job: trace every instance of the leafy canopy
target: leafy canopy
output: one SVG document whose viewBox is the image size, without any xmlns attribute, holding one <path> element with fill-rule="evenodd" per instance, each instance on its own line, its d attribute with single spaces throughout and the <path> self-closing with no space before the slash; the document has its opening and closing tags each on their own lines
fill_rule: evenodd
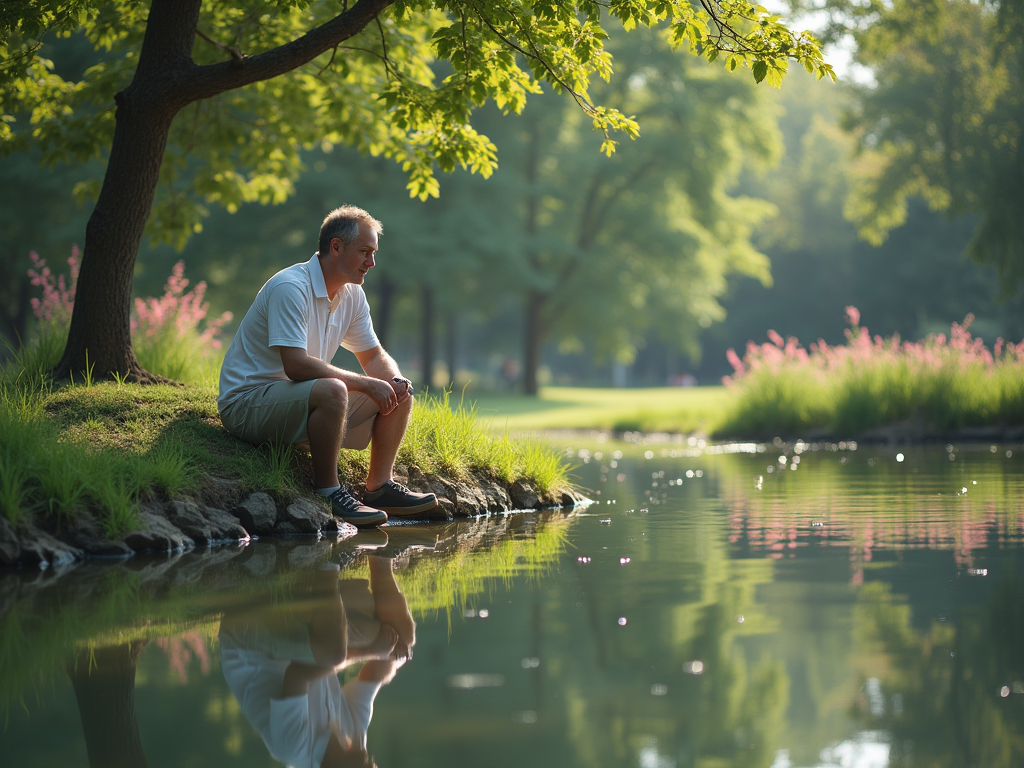
<svg viewBox="0 0 1024 768">
<path fill-rule="evenodd" d="M 215 202 L 232 211 L 245 201 L 280 202 L 292 193 L 303 149 L 340 143 L 398 162 L 407 174 L 409 194 L 423 199 L 440 193 L 435 170 L 469 169 L 487 178 L 497 166 L 496 146 L 470 124 L 472 110 L 490 101 L 506 113 L 519 113 L 544 82 L 572 97 L 604 139 L 600 150 L 611 156 L 618 136 L 637 137 L 641 127 L 633 117 L 590 99 L 592 81 L 611 79 L 614 61 L 605 44 L 610 23 L 627 29 L 665 25 L 671 44 L 712 61 L 722 57 L 728 70 L 747 67 L 755 79 L 778 87 L 792 59 L 820 77 L 836 78 L 811 33 L 792 33 L 777 15 L 747 0 L 610 0 L 398 0 L 385 7 L 360 32 L 292 71 L 211 97 L 194 99 L 176 118 L 161 169 L 161 181 L 148 232 L 156 239 L 182 245 Z M 9 151 L 36 145 L 47 163 L 105 159 L 114 131 L 114 95 L 131 83 L 146 29 L 149 5 L 141 0 L 11 0 L 0 22 L 0 148 Z M 191 57 L 199 67 L 230 61 L 243 68 L 252 56 L 275 51 L 326 24 L 349 7 L 326 0 L 204 2 Z M 81 77 L 65 76 L 48 56 L 60 51 L 53 41 L 83 35 L 95 52 L 95 60 Z M 85 181 L 75 191 L 83 197 L 96 197 L 99 181 Z M 186 90 L 194 70 L 179 74 Z"/>
<path fill-rule="evenodd" d="M 908 201 L 921 197 L 931 209 L 953 215 L 978 214 L 978 223 L 967 251 L 977 262 L 996 266 L 1006 295 L 1024 290 L 1024 220 L 1019 213 L 1024 200 L 1024 49 L 1024 1 L 1020 0 L 875 0 L 862 4 L 849 0 L 828 0 L 834 23 L 826 38 L 846 29 L 855 37 L 858 61 L 872 69 L 877 84 L 863 89 L 848 121 L 860 143 L 856 180 L 845 211 L 867 241 L 877 245 L 908 219 Z"/>
</svg>

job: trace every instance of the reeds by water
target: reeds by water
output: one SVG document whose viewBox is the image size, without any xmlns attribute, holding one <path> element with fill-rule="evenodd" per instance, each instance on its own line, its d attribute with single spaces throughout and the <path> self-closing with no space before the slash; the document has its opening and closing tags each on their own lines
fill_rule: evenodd
<svg viewBox="0 0 1024 768">
<path fill-rule="evenodd" d="M 833 347 L 820 340 L 806 349 L 794 338 L 785 339 L 770 330 L 768 343 L 758 345 L 750 342 L 742 359 L 731 349 L 728 355 L 736 373 L 725 381 L 733 393 L 733 406 L 719 431 L 724 434 L 796 433 L 810 428 L 850 434 L 905 421 L 941 432 L 970 427 L 1024 424 L 1024 341 L 1017 345 L 998 339 L 991 349 L 967 330 L 974 317 L 969 315 L 962 324 L 953 323 L 949 336 L 938 333 L 918 342 L 902 341 L 897 334 L 891 337 L 871 336 L 866 327 L 860 327 L 860 313 L 853 307 L 847 308 L 847 344 Z"/>
</svg>

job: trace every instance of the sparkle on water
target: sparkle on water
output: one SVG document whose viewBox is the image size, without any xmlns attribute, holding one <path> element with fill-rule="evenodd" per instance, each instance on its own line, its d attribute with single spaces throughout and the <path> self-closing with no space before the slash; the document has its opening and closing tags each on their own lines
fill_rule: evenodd
<svg viewBox="0 0 1024 768">
<path fill-rule="evenodd" d="M 694 437 L 632 435 L 618 443 L 605 434 L 564 446 L 595 505 L 569 513 L 522 514 L 390 529 L 386 546 L 364 533 L 345 541 L 296 538 L 62 571 L 21 572 L 0 576 L 0 685 L 8 727 L 0 733 L 0 766 L 86 765 L 101 745 L 113 762 L 209 767 L 277 764 L 270 755 L 284 753 L 253 695 L 229 685 L 242 643 L 255 658 L 278 658 L 315 631 L 308 618 L 344 609 L 349 665 L 339 673 L 348 712 L 367 711 L 358 680 L 377 677 L 365 744 L 379 768 L 487 765 L 770 768 L 1024 766 L 1024 465 L 1017 445 L 860 446 L 850 440 L 712 444 Z M 399 624 L 405 603 L 416 621 L 414 648 L 378 633 L 374 612 Z M 311 608 L 327 561 L 341 564 L 339 592 L 325 610 Z M 313 717 L 310 730 L 360 742 L 360 718 L 330 727 Z M 400 594 L 380 585 L 379 564 L 389 562 Z M 358 662 L 376 653 L 387 660 Z"/>
</svg>

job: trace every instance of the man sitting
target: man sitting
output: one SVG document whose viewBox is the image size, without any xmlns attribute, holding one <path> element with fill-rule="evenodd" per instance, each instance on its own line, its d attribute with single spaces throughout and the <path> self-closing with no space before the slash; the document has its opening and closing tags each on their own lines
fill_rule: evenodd
<svg viewBox="0 0 1024 768">
<path fill-rule="evenodd" d="M 361 285 L 375 261 L 382 224 L 362 209 L 346 205 L 329 213 L 321 225 L 318 251 L 308 262 L 296 264 L 277 273 L 262 287 L 242 321 L 222 363 L 218 407 L 223 424 L 232 435 L 254 444 L 272 441 L 290 443 L 309 442 L 315 490 L 330 499 L 334 514 L 359 527 L 372 527 L 386 522 L 389 516 L 415 516 L 437 506 L 435 494 L 417 494 L 392 480 L 395 459 L 409 422 L 413 402 L 411 381 L 402 377 L 397 365 L 381 346 L 373 330 L 368 304 Z M 339 484 L 338 459 L 341 447 L 361 449 L 370 444 L 370 463 L 361 503 Z M 329 363 L 340 345 L 354 353 L 365 375 L 341 369 Z"/>
</svg>

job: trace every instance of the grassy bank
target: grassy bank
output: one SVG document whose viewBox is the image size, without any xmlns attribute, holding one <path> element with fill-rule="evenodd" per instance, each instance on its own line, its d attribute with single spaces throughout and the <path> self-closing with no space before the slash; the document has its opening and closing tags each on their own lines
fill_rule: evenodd
<svg viewBox="0 0 1024 768">
<path fill-rule="evenodd" d="M 216 389 L 213 385 L 148 386 L 111 382 L 57 386 L 10 371 L 0 381 L 0 511 L 11 521 L 35 513 L 67 518 L 87 509 L 100 520 L 108 537 L 133 529 L 138 501 L 148 493 L 168 497 L 196 492 L 209 476 L 239 480 L 246 489 L 290 495 L 308 489 L 303 458 L 292 447 L 252 447 L 227 435 L 220 423 L 215 405 Z M 470 410 L 449 407 L 446 399 L 421 398 L 416 404 L 407 437 L 399 453 L 399 462 L 457 480 L 479 470 L 509 482 L 523 477 L 543 490 L 567 482 L 566 468 L 554 451 L 538 443 L 488 435 Z M 368 451 L 344 451 L 340 465 L 347 482 L 360 483 L 368 460 Z"/>
<path fill-rule="evenodd" d="M 133 345 L 141 365 L 152 372 L 185 384 L 181 386 L 142 386 L 121 381 L 94 383 L 90 370 L 73 382 L 57 385 L 47 377 L 62 353 L 74 304 L 79 256 L 76 248 L 68 259 L 69 275 L 56 275 L 36 253 L 28 276 L 43 294 L 32 301 L 38 327 L 33 340 L 14 352 L 14 360 L 0 371 L 0 513 L 13 522 L 37 513 L 64 521 L 88 510 L 112 538 L 135 528 L 138 502 L 150 493 L 165 498 L 197 493 L 209 476 L 239 481 L 246 491 L 264 491 L 287 496 L 309 491 L 308 456 L 289 446 L 253 447 L 229 436 L 220 424 L 215 401 L 222 346 L 217 336 L 231 314 L 210 320 L 202 281 L 189 291 L 182 261 L 176 264 L 160 298 L 136 299 L 131 322 Z M 480 472 L 507 483 L 524 478 L 542 492 L 568 484 L 567 468 L 557 453 L 540 442 L 496 437 L 483 430 L 473 409 L 451 406 L 446 395 L 418 398 L 397 462 L 458 481 Z M 369 452 L 344 451 L 339 461 L 343 481 L 356 486 L 365 476 Z"/>
<path fill-rule="evenodd" d="M 479 416 L 490 429 L 513 432 L 534 431 L 549 429 L 588 429 L 654 432 L 700 432 L 711 435 L 719 426 L 731 395 L 723 385 L 690 388 L 672 387 L 637 389 L 544 387 L 536 398 L 512 394 L 475 394 L 469 389 L 465 399 L 474 401 Z"/>
</svg>

